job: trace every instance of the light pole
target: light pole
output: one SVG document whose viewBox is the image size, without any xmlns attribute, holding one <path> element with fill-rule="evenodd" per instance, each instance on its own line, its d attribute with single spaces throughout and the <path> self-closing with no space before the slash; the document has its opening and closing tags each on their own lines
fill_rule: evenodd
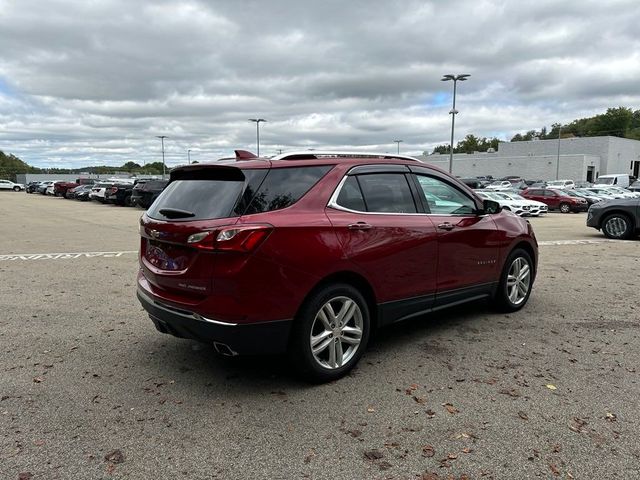
<svg viewBox="0 0 640 480">
<path fill-rule="evenodd" d="M 259 126 L 260 122 L 266 122 L 266 120 L 261 118 L 252 118 L 247 120 L 257 123 L 256 124 L 256 134 L 257 138 L 256 142 L 257 144 L 257 155 L 259 158 L 260 154 L 260 143 L 259 130 Z"/>
<path fill-rule="evenodd" d="M 449 169 L 449 173 L 452 173 L 453 153 L 453 149 L 455 120 L 455 116 L 458 112 L 455 108 L 456 97 L 456 93 L 457 81 L 465 81 L 471 74 L 461 74 L 457 75 L 449 74 L 445 74 L 441 80 L 442 81 L 453 81 L 453 104 L 452 109 L 449 113 L 452 115 L 451 138 L 450 148 Z"/>
<path fill-rule="evenodd" d="M 188 149 L 187 152 L 188 160 L 188 164 L 191 164 L 190 157 L 190 155 L 191 149 Z"/>
<path fill-rule="evenodd" d="M 397 154 L 401 153 L 400 152 L 400 143 L 404 141 L 402 140 L 393 140 L 397 145 Z"/>
<path fill-rule="evenodd" d="M 163 179 L 165 179 L 166 171 L 165 160 L 164 143 L 164 139 L 169 137 L 165 136 L 167 135 L 165 135 L 156 136 L 156 137 L 161 139 L 162 148 L 162 152 L 163 172 Z"/>
<path fill-rule="evenodd" d="M 559 180 L 559 171 L 560 151 L 560 147 L 561 135 L 562 125 L 560 125 L 559 128 L 558 138 L 557 153 L 556 175 L 556 180 Z"/>
</svg>

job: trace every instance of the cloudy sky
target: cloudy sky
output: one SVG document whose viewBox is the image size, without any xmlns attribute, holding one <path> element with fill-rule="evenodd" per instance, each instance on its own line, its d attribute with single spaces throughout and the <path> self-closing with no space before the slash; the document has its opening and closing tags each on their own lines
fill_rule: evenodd
<svg viewBox="0 0 640 480">
<path fill-rule="evenodd" d="M 415 155 L 449 141 L 452 83 L 439 81 L 444 73 L 471 73 L 470 80 L 459 84 L 457 99 L 456 140 L 468 133 L 509 139 L 515 133 L 599 113 L 612 106 L 640 107 L 640 10 L 638 0 L 490 1 L 477 0 L 425 1 L 186 0 L 182 1 L 94 0 L 0 0 L 0 150 L 15 154 L 34 166 L 119 165 L 130 160 L 140 163 L 161 160 L 160 141 L 155 136 L 164 134 L 167 164 L 185 163 L 188 150 L 199 161 L 230 155 L 235 147 L 255 151 L 256 131 L 247 118 L 262 117 L 268 121 L 261 125 L 261 153 L 268 155 L 295 149 L 341 148 L 395 152 L 394 139 L 402 139 L 401 152 Z"/>
</svg>

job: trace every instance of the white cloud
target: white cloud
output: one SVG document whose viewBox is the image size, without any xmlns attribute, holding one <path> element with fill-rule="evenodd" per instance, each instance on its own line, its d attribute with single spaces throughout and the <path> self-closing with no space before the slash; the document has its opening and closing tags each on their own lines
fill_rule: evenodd
<svg viewBox="0 0 640 480">
<path fill-rule="evenodd" d="M 509 138 L 513 133 L 590 115 L 618 105 L 640 108 L 637 80 L 640 76 L 640 40 L 636 32 L 640 16 L 636 0 L 558 2 L 549 0 L 519 2 L 458 0 L 449 2 L 408 0 L 298 2 L 291 0 L 226 2 L 165 0 L 153 3 L 122 0 L 78 1 L 0 1 L 0 29 L 3 33 L 0 52 L 0 148 L 36 165 L 120 164 L 129 160 L 144 162 L 160 159 L 159 134 L 169 135 L 165 145 L 169 163 L 183 163 L 188 148 L 202 159 L 229 155 L 234 148 L 255 149 L 255 127 L 246 120 L 257 115 L 269 120 L 261 126 L 261 152 L 272 153 L 279 149 L 315 147 L 395 150 L 392 139 L 403 139 L 403 152 L 418 153 L 449 141 L 450 83 L 439 82 L 443 73 L 472 73 L 469 81 L 459 85 L 456 139 L 468 133 Z"/>
</svg>

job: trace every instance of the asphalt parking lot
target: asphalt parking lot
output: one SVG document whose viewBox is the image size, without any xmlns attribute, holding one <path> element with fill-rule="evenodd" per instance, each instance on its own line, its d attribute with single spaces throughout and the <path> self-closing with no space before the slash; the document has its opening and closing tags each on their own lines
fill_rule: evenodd
<svg viewBox="0 0 640 480">
<path fill-rule="evenodd" d="M 318 386 L 303 383 L 290 373 L 283 358 L 221 359 L 207 346 L 157 333 L 135 298 L 139 209 L 1 192 L 0 201 L 0 477 L 44 479 L 187 479 L 306 478 L 315 479 L 640 478 L 640 421 L 638 414 L 640 359 L 640 241 L 612 242 L 584 225 L 586 214 L 553 214 L 531 220 L 541 245 L 539 272 L 530 302 L 522 311 L 507 315 L 494 313 L 482 302 L 418 319 L 384 330 L 352 374 L 337 382 Z"/>
</svg>

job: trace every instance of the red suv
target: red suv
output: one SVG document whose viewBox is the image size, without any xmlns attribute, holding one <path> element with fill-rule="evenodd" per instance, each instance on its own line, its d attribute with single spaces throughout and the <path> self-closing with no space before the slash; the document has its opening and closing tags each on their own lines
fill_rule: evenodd
<svg viewBox="0 0 640 480">
<path fill-rule="evenodd" d="M 550 210 L 558 210 L 563 213 L 576 212 L 582 212 L 587 211 L 589 206 L 587 200 L 571 192 L 564 191 L 561 189 L 535 188 L 529 188 L 520 193 L 522 196 L 528 199 L 542 202 L 546 204 Z"/>
<path fill-rule="evenodd" d="M 141 219 L 140 271 L 138 277 L 138 298 L 160 332 L 211 343 L 219 353 L 227 355 L 288 352 L 294 365 L 314 381 L 328 381 L 342 376 L 358 362 L 375 328 L 468 301 L 487 298 L 504 311 L 515 311 L 526 305 L 535 277 L 538 254 L 537 243 L 530 224 L 488 200 L 482 201 L 465 185 L 441 170 L 405 156 L 324 153 L 313 151 L 256 159 L 185 166 L 172 170 L 169 184 Z"/>
</svg>

